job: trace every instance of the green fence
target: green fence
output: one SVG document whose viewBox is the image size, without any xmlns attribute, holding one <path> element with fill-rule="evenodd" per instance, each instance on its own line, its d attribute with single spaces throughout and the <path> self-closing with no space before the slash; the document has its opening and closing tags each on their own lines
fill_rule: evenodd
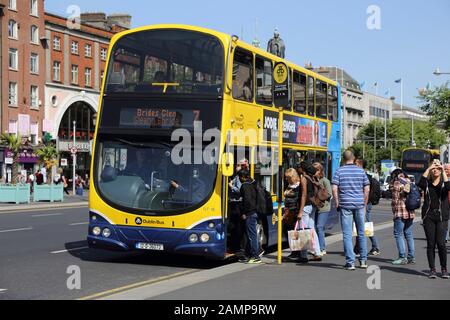
<svg viewBox="0 0 450 320">
<path fill-rule="evenodd" d="M 58 201 L 62 202 L 64 199 L 64 195 L 63 184 L 40 185 L 34 184 L 34 188 L 33 199 L 34 202 L 45 201 L 49 201 L 51 202 Z"/>
<path fill-rule="evenodd" d="M 30 203 L 30 184 L 19 184 L 15 185 L 0 185 L 0 203 L 14 203 L 18 204 L 23 203 Z"/>
</svg>

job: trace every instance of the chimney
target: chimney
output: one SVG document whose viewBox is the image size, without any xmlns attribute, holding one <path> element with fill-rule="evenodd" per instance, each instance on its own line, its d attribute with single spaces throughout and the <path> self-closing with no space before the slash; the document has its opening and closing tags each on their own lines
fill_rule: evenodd
<svg viewBox="0 0 450 320">
<path fill-rule="evenodd" d="M 107 25 L 107 22 L 106 13 L 97 12 L 95 13 L 82 13 L 81 16 L 81 23 L 103 29 L 106 29 Z"/>
<path fill-rule="evenodd" d="M 109 28 L 113 28 L 115 26 L 117 29 L 117 26 L 124 29 L 130 29 L 131 27 L 131 19 L 132 19 L 131 15 L 127 14 L 112 14 L 107 17 L 107 25 Z"/>
<path fill-rule="evenodd" d="M 305 68 L 309 70 L 313 70 L 313 67 L 312 62 L 308 62 L 305 64 Z"/>
</svg>

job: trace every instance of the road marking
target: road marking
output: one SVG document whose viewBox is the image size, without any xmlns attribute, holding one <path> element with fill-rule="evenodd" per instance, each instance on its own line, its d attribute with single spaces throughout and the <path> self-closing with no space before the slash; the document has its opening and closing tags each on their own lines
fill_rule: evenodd
<svg viewBox="0 0 450 320">
<path fill-rule="evenodd" d="M 64 214 L 61 213 L 57 213 L 53 214 L 47 214 L 37 215 L 33 215 L 32 218 L 44 217 L 55 216 L 60 216 Z"/>
<path fill-rule="evenodd" d="M 5 293 L 7 290 L 8 289 L 0 289 L 0 294 Z"/>
<path fill-rule="evenodd" d="M 90 222 L 81 222 L 79 223 L 73 223 L 69 225 L 71 226 L 86 225 L 90 224 L 88 223 Z"/>
<path fill-rule="evenodd" d="M 34 207 L 21 207 L 13 206 L 5 208 L 0 208 L 0 215 L 12 214 L 19 213 L 36 212 L 41 211 L 67 210 L 74 209 L 83 209 L 88 207 L 88 203 L 76 203 L 78 204 L 53 205 L 54 206 L 48 205 L 37 205 Z"/>
<path fill-rule="evenodd" d="M 144 286 L 153 284 L 167 280 L 173 279 L 179 277 L 193 273 L 198 272 L 197 270 L 189 270 L 185 271 L 179 272 L 170 275 L 144 281 L 121 287 L 109 290 L 88 296 L 82 297 L 76 300 L 91 300 L 109 296 L 115 294 Z"/>
<path fill-rule="evenodd" d="M 26 231 L 34 229 L 31 227 L 28 228 L 13 229 L 9 230 L 0 230 L 0 233 L 14 232 L 21 231 Z"/>
<path fill-rule="evenodd" d="M 57 254 L 70 252 L 75 251 L 86 249 L 90 248 L 87 246 L 83 247 L 68 249 L 64 250 L 56 251 L 51 252 L 51 254 Z"/>
</svg>

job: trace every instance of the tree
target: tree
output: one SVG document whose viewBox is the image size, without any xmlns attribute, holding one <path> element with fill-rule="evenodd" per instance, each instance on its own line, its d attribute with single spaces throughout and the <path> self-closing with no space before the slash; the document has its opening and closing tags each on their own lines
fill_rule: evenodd
<svg viewBox="0 0 450 320">
<path fill-rule="evenodd" d="M 52 168 L 57 165 L 58 152 L 54 145 L 50 144 L 46 145 L 44 145 L 39 148 L 36 153 L 39 158 L 41 162 L 45 166 L 47 170 L 48 184 L 51 184 L 53 180 L 52 179 Z"/>
<path fill-rule="evenodd" d="M 11 134 L 7 133 L 4 133 L 0 135 L 0 144 L 5 145 L 8 150 L 13 153 L 12 176 L 12 180 L 13 184 L 18 182 L 18 158 L 22 144 L 22 138 L 18 135 Z"/>
<path fill-rule="evenodd" d="M 370 169 L 374 167 L 374 163 L 378 167 L 381 160 L 390 159 L 400 161 L 402 151 L 406 148 L 411 147 L 411 142 L 412 120 L 395 119 L 386 125 L 387 137 L 386 147 L 385 149 L 384 136 L 385 136 L 384 123 L 377 120 L 372 121 L 364 126 L 359 132 L 357 141 L 352 147 L 357 157 L 362 157 L 366 159 Z M 430 122 L 419 121 L 414 120 L 414 140 L 417 147 L 435 149 L 439 149 L 440 146 L 446 142 L 446 135 L 444 131 L 438 129 Z M 374 137 L 376 131 L 376 143 L 374 143 Z M 374 150 L 374 144 L 376 147 Z"/>
<path fill-rule="evenodd" d="M 432 90 L 425 89 L 420 91 L 419 99 L 422 103 L 421 110 L 431 117 L 431 122 L 434 124 L 443 122 L 445 130 L 450 133 L 450 82 L 448 82 L 443 85 Z"/>
</svg>

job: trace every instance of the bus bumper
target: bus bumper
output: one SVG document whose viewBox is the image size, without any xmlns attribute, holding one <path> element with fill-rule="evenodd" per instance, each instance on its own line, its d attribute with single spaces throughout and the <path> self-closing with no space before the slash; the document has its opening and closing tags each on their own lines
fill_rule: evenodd
<svg viewBox="0 0 450 320">
<path fill-rule="evenodd" d="M 132 251 L 163 252 L 178 254 L 202 256 L 212 259 L 224 259 L 226 250 L 225 237 L 225 232 L 221 221 L 212 221 L 216 223 L 213 229 L 203 224 L 191 230 L 173 229 L 163 229 L 135 227 L 116 226 L 107 223 L 91 222 L 89 226 L 89 233 L 87 241 L 90 248 L 127 252 Z M 162 250 L 153 250 L 138 249 L 138 244 L 158 245 Z M 93 231 L 97 226 L 101 232 L 99 235 L 94 235 Z M 207 235 L 209 240 L 205 242 L 201 241 L 201 235 Z M 194 234 L 198 237 L 196 242 L 191 242 L 190 237 Z M 108 229 L 108 238 L 104 234 L 104 229 Z"/>
</svg>

